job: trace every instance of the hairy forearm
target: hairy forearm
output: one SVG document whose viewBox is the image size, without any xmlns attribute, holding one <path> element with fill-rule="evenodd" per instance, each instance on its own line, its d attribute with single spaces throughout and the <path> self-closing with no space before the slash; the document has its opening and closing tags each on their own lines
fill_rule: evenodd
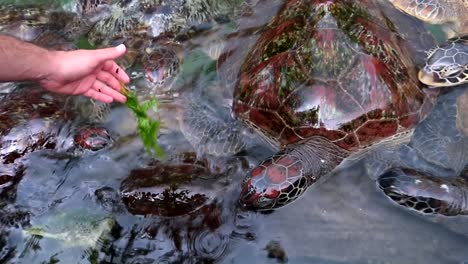
<svg viewBox="0 0 468 264">
<path fill-rule="evenodd" d="M 39 81 L 50 75 L 54 67 L 53 52 L 47 50 L 30 43 L 25 42 L 9 36 L 1 35 L 0 33 L 0 81 Z"/>
</svg>

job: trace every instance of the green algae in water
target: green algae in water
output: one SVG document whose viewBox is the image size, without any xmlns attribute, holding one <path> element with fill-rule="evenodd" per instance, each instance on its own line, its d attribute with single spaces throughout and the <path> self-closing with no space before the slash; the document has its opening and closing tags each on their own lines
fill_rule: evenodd
<svg viewBox="0 0 468 264">
<path fill-rule="evenodd" d="M 159 158 L 164 157 L 164 152 L 162 148 L 157 144 L 157 139 L 161 123 L 159 120 L 153 120 L 147 115 L 148 110 L 153 109 L 157 109 L 158 103 L 155 99 L 149 100 L 140 104 L 135 93 L 131 92 L 125 85 L 121 83 L 122 90 L 127 99 L 126 103 L 125 103 L 128 108 L 132 110 L 134 114 L 137 119 L 137 130 L 140 137 L 147 152 L 151 155 L 156 154 Z"/>
<path fill-rule="evenodd" d="M 74 44 L 75 44 L 77 48 L 82 49 L 92 50 L 96 49 L 96 46 L 90 43 L 88 38 L 82 36 L 75 40 Z"/>
</svg>

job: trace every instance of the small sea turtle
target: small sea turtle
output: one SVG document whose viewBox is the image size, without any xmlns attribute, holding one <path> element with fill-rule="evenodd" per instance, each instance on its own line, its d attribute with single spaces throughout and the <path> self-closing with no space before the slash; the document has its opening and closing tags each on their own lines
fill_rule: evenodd
<svg viewBox="0 0 468 264">
<path fill-rule="evenodd" d="M 246 148 L 252 139 L 248 129 L 234 120 L 229 112 L 229 108 L 220 101 L 221 87 L 213 85 L 216 74 L 216 61 L 207 55 L 203 49 L 194 49 L 188 54 L 184 54 L 184 59 L 182 60 L 178 50 L 183 49 L 177 44 L 172 44 L 172 48 L 166 44 L 166 46 L 149 49 L 150 53 L 143 56 L 143 69 L 146 82 L 137 88 L 138 96 L 144 100 L 155 96 L 159 99 L 158 114 L 158 119 L 162 120 L 163 135 L 174 131 L 181 132 L 200 157 L 210 156 L 215 157 L 226 157 L 231 156 Z"/>
<path fill-rule="evenodd" d="M 240 204 L 245 208 L 257 210 L 267 210 L 284 206 L 302 195 L 307 188 L 336 167 L 347 157 L 356 152 L 411 129 L 429 113 L 433 102 L 430 90 L 426 93 L 418 81 L 414 62 L 420 59 L 412 50 L 411 46 L 428 47 L 425 41 L 406 42 L 401 36 L 409 26 L 399 28 L 391 22 L 400 19 L 385 17 L 377 1 L 285 1 L 272 21 L 268 23 L 246 56 L 240 70 L 239 80 L 235 89 L 233 110 L 238 119 L 251 125 L 268 138 L 272 143 L 281 147 L 280 152 L 265 160 L 248 173 L 244 181 L 240 197 Z M 422 24 L 415 22 L 410 29 L 427 34 Z M 229 53 L 222 60 L 229 62 Z"/>
<path fill-rule="evenodd" d="M 109 16 L 97 22 L 87 35 L 89 42 L 98 46 L 107 46 L 118 40 L 127 38 L 131 36 L 137 36 L 146 37 L 146 33 L 148 26 L 143 19 L 143 14 L 138 10 L 136 1 L 121 1 L 121 2 L 113 4 L 109 6 Z"/>
<path fill-rule="evenodd" d="M 170 89 L 172 86 L 172 82 L 179 71 L 182 64 L 182 53 L 183 55 L 182 45 L 173 39 L 167 38 L 156 38 L 156 39 L 146 44 L 143 48 L 143 54 L 141 60 L 144 72 L 145 79 L 152 83 L 152 89 L 161 91 L 162 90 Z"/>
<path fill-rule="evenodd" d="M 137 215 L 178 216 L 194 213 L 201 208 L 211 202 L 217 192 L 214 188 L 202 187 L 213 176 L 208 169 L 206 161 L 197 160 L 195 155 L 190 153 L 184 153 L 163 162 L 157 162 L 143 168 L 133 170 L 127 178 L 122 182 L 121 191 L 122 200 L 130 213 Z"/>
<path fill-rule="evenodd" d="M 10 92 L 0 104 L 0 109 L 1 113 L 0 118 L 1 122 L 0 131 L 0 158 L 2 163 L 7 164 L 14 163 L 16 159 L 20 158 L 26 154 L 39 149 L 52 149 L 70 151 L 81 149 L 97 150 L 98 146 L 103 147 L 108 146 L 112 141 L 109 137 L 105 144 L 100 140 L 92 140 L 91 137 L 107 138 L 102 135 L 107 133 L 104 128 L 95 128 L 99 133 L 83 133 L 82 126 L 75 130 L 72 126 L 73 132 L 66 134 L 67 129 L 63 129 L 76 115 L 71 109 L 66 107 L 67 97 L 46 92 L 43 88 L 32 85 L 23 85 L 27 87 L 20 87 Z M 75 140 L 75 144 L 68 145 L 65 143 L 68 137 L 72 140 L 75 135 L 81 135 L 80 140 Z M 83 144 L 83 142 L 88 142 L 88 144 Z"/>
<path fill-rule="evenodd" d="M 87 210 L 76 210 L 78 211 L 66 212 L 50 212 L 49 214 L 34 218 L 31 222 L 31 226 L 27 228 L 23 231 L 25 236 L 29 238 L 30 242 L 28 242 L 37 244 L 42 239 L 49 239 L 56 240 L 66 247 L 73 247 L 96 248 L 98 245 L 98 241 L 103 242 L 103 239 L 111 237 L 112 230 L 116 228 L 117 224 L 114 219 L 95 212 L 91 212 Z"/>
<path fill-rule="evenodd" d="M 118 1 L 111 5 L 109 17 L 98 22 L 88 35 L 89 38 L 92 43 L 105 45 L 119 40 L 126 39 L 130 36 L 139 36 L 145 38 L 152 38 L 163 37 L 168 34 L 175 35 L 189 30 L 192 26 L 213 21 L 220 17 L 227 16 L 233 16 L 239 13 L 246 1 L 232 0 L 227 1 L 213 0 L 204 1 L 192 0 L 156 1 L 152 0 L 138 1 L 130 0 L 132 1 Z"/>
<path fill-rule="evenodd" d="M 62 42 L 73 42 L 80 36 L 86 34 L 96 22 L 106 16 L 106 8 L 105 1 L 93 1 L 95 5 L 86 5 L 86 7 L 81 8 L 79 13 L 64 10 L 59 7 L 34 4 L 28 5 L 17 5 L 9 4 L 0 6 L 0 30 L 2 33 L 14 36 L 26 41 L 30 41 L 41 46 L 48 48 L 60 48 L 60 45 L 53 45 L 53 43 Z M 89 2 L 80 0 L 76 3 L 81 5 L 81 2 Z"/>
<path fill-rule="evenodd" d="M 36 39 L 45 29 L 48 23 L 50 23 L 50 11 L 46 7 L 34 5 L 16 6 L 18 5 L 0 5 L 0 31 L 4 34 L 12 35 L 26 41 L 30 41 Z"/>
<path fill-rule="evenodd" d="M 228 247 L 230 240 L 230 231 L 226 232 L 222 227 L 226 219 L 226 213 L 224 201 L 229 200 L 225 194 L 227 185 L 224 178 L 210 172 L 205 161 L 197 159 L 195 153 L 185 153 L 177 158 L 155 163 L 143 168 L 132 170 L 129 176 L 122 181 L 121 190 L 122 201 L 130 214 L 146 217 L 143 221 L 139 221 L 133 230 L 139 242 L 146 241 L 142 243 L 135 243 L 130 250 L 122 252 L 125 262 L 152 263 L 179 263 L 189 260 L 194 263 L 215 262 L 222 257 Z M 156 254 L 149 255 L 144 252 L 145 247 L 160 246 L 164 244 L 164 250 Z M 124 232 L 122 241 L 129 241 L 128 232 Z"/>
<path fill-rule="evenodd" d="M 6 95 L 4 100 L 0 101 L 0 182 L 1 186 L 0 190 L 1 200 L 0 207 L 3 207 L 5 203 L 28 204 L 28 212 L 34 214 L 49 207 L 47 200 L 52 198 L 50 190 L 56 187 L 57 179 L 52 177 L 45 177 L 49 180 L 41 180 L 42 187 L 38 188 L 37 177 L 33 177 L 36 181 L 26 177 L 27 168 L 32 164 L 36 153 L 42 151 L 41 156 L 45 154 L 48 158 L 42 158 L 41 162 L 53 157 L 55 161 L 63 159 L 72 161 L 79 157 L 97 154 L 99 150 L 106 149 L 113 145 L 113 140 L 109 135 L 106 128 L 99 126 L 95 123 L 89 123 L 84 119 L 74 119 L 78 116 L 66 106 L 67 96 L 50 93 L 35 84 L 23 83 L 25 84 L 16 84 L 18 87 Z M 36 194 L 40 195 L 41 199 L 29 199 Z M 15 211 L 11 212 L 7 210 L 6 215 L 16 215 Z M 27 191 L 18 191 L 18 188 L 23 188 Z"/>
<path fill-rule="evenodd" d="M 387 152 L 388 156 L 381 153 L 377 156 L 371 155 L 369 165 L 372 171 L 378 175 L 381 168 L 391 167 L 378 177 L 378 185 L 390 198 L 400 204 L 423 213 L 451 215 L 468 214 L 468 204 L 466 198 L 468 194 L 468 180 L 466 173 L 468 166 L 468 87 L 466 83 L 466 68 L 468 64 L 468 43 L 463 39 L 448 40 L 448 42 L 429 53 L 426 66 L 422 69 L 420 75 L 421 81 L 429 85 L 442 86 L 462 85 L 444 90 L 432 112 L 422 123 L 418 125 L 409 143 L 401 147 L 396 151 Z M 443 75 L 440 70 L 450 66 L 451 74 Z"/>
<path fill-rule="evenodd" d="M 453 37 L 454 34 L 461 35 L 468 33 L 468 0 L 389 0 L 394 6 L 401 10 L 426 22 L 434 24 L 448 24 L 449 29 L 454 32 L 449 32 L 449 36 Z"/>
</svg>

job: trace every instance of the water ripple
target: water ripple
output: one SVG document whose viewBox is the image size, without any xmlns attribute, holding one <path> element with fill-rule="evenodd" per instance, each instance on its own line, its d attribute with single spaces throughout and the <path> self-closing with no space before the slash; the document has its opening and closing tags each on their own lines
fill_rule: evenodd
<svg viewBox="0 0 468 264">
<path fill-rule="evenodd" d="M 213 260 L 214 261 L 220 259 L 226 251 L 229 241 L 229 236 L 216 231 L 202 230 L 200 232 L 196 233 L 191 245 L 197 256 L 203 259 Z"/>
</svg>

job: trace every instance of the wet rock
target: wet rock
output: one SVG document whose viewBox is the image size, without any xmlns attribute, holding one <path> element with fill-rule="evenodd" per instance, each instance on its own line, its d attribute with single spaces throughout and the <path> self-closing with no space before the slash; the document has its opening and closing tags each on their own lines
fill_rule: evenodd
<svg viewBox="0 0 468 264">
<path fill-rule="evenodd" d="M 278 241 L 271 241 L 266 245 L 267 246 L 263 249 L 267 251 L 267 254 L 268 258 L 272 258 L 277 260 L 279 264 L 280 263 L 284 263 L 288 262 L 288 259 L 285 251 L 282 247 Z"/>
</svg>

